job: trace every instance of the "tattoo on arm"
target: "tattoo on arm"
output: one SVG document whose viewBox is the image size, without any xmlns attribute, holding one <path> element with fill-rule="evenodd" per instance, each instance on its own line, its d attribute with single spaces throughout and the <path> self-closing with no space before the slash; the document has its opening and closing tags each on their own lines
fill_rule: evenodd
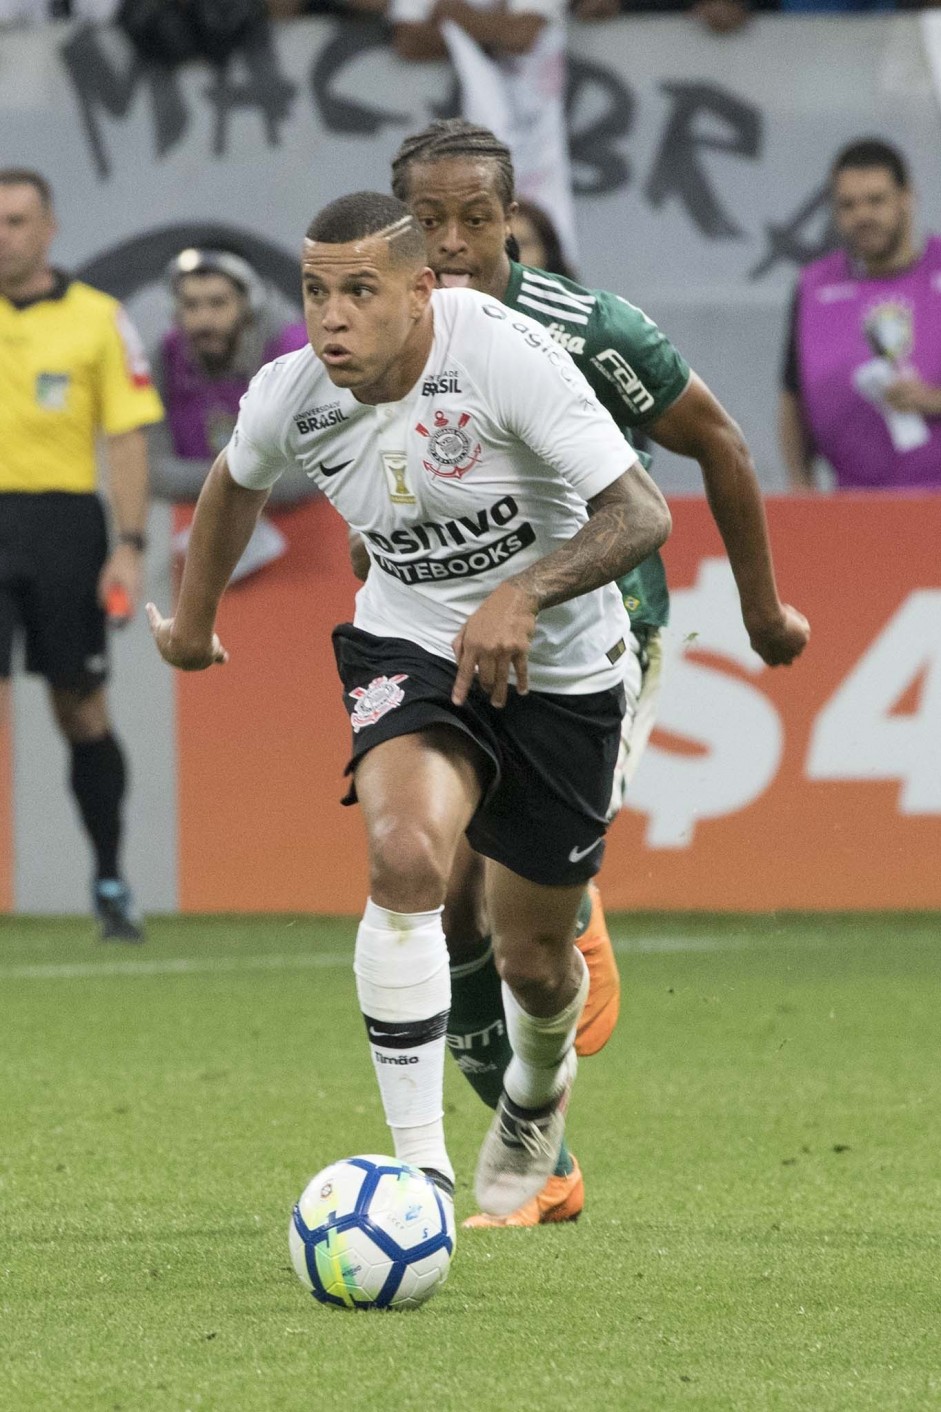
<svg viewBox="0 0 941 1412">
<path fill-rule="evenodd" d="M 532 597 L 537 612 L 580 596 L 621 577 L 654 552 L 667 538 L 670 527 L 669 512 L 661 494 L 648 475 L 637 465 L 590 501 L 591 517 L 574 537 L 510 581 Z"/>
</svg>

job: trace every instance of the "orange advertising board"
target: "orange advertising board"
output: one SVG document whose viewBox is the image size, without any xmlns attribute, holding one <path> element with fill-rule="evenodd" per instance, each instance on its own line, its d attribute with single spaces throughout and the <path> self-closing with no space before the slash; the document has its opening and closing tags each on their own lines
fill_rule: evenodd
<svg viewBox="0 0 941 1412">
<path fill-rule="evenodd" d="M 658 727 L 634 784 L 633 805 L 613 825 L 603 877 L 610 907 L 765 910 L 769 909 L 941 908 L 941 495 L 773 499 L 768 508 L 780 592 L 811 620 L 812 643 L 792 668 L 766 669 L 747 648 L 728 567 L 705 503 L 688 501 L 673 506 L 675 530 L 666 554 L 673 595 L 670 657 Z"/>
<path fill-rule="evenodd" d="M 233 587 L 224 598 L 217 626 L 231 659 L 225 666 L 177 678 L 179 903 L 183 911 L 269 911 L 360 912 L 368 890 L 359 811 L 340 806 L 349 734 L 329 637 L 334 625 L 351 617 L 357 584 L 349 566 L 346 528 L 326 501 L 314 501 L 283 515 L 271 515 L 289 541 L 285 557 Z"/>
<path fill-rule="evenodd" d="M 768 510 L 781 593 L 811 618 L 813 637 L 806 655 L 791 669 L 766 669 L 748 648 L 731 573 L 704 501 L 674 502 L 674 531 L 665 553 L 674 600 L 659 723 L 633 787 L 632 806 L 612 825 L 601 881 L 610 908 L 723 910 L 941 908 L 941 495 L 772 499 Z M 359 811 L 340 806 L 349 734 L 330 647 L 330 629 L 351 616 L 355 582 L 347 565 L 345 528 L 327 504 L 318 501 L 279 518 L 291 545 L 284 560 L 232 589 L 224 602 L 219 631 L 232 656 L 227 667 L 178 679 L 180 903 L 183 910 L 360 912 L 368 887 Z"/>
</svg>

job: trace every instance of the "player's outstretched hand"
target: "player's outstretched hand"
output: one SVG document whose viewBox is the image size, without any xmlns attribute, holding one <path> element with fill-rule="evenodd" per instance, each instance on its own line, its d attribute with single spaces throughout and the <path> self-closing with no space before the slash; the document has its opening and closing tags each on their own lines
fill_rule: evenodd
<svg viewBox="0 0 941 1412">
<path fill-rule="evenodd" d="M 163 617 L 152 602 L 146 604 L 146 614 L 157 648 L 164 660 L 172 666 L 184 671 L 202 670 L 216 664 L 226 664 L 229 655 L 214 632 L 207 644 L 182 644 L 173 637 L 174 619 Z"/>
<path fill-rule="evenodd" d="M 515 672 L 517 690 L 521 695 L 528 691 L 528 652 L 535 629 L 536 615 L 530 596 L 514 584 L 506 582 L 493 591 L 470 617 L 452 643 L 458 667 L 457 675 L 452 693 L 452 701 L 459 705 L 465 702 L 475 676 L 495 707 L 503 707 L 507 701 L 510 670 Z"/>
<path fill-rule="evenodd" d="M 790 665 L 803 651 L 809 641 L 810 627 L 807 618 L 789 604 L 781 604 L 781 617 L 773 623 L 749 628 L 749 635 L 752 648 L 768 666 Z"/>
</svg>

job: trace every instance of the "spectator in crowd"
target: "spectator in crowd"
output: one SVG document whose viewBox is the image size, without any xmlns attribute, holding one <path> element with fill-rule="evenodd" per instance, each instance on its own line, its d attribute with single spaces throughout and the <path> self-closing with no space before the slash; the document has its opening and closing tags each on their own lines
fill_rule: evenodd
<svg viewBox="0 0 941 1412">
<path fill-rule="evenodd" d="M 780 446 L 793 489 L 815 488 L 814 458 L 827 460 L 839 489 L 941 487 L 941 237 L 933 235 L 919 245 L 913 234 L 913 195 L 907 163 L 899 150 L 878 139 L 862 139 L 843 149 L 831 170 L 833 217 L 843 247 L 805 266 L 799 277 L 788 331 L 779 414 Z"/>
<path fill-rule="evenodd" d="M 565 257 L 557 230 L 547 213 L 536 203 L 522 199 L 516 202 L 516 208 L 510 223 L 517 250 L 514 256 L 521 264 L 536 268 L 574 280 L 578 277 Z"/>
<path fill-rule="evenodd" d="M 894 9 L 893 0 L 835 0 L 727 0 L 656 0 L 571 0 L 571 15 L 578 20 L 608 19 L 620 14 L 645 15 L 689 14 L 714 34 L 731 34 L 743 27 L 754 13 L 786 11 L 875 10 Z"/>
<path fill-rule="evenodd" d="M 691 4 L 686 0 L 571 0 L 570 13 L 574 19 L 585 21 L 605 20 L 620 15 L 665 15 L 690 14 L 715 34 L 730 33 L 742 27 L 755 9 L 773 8 L 773 0 L 760 0 L 756 3 L 750 3 L 746 0 L 696 0 Z"/>
<path fill-rule="evenodd" d="M 916 4 L 898 5 L 895 0 L 776 0 L 775 9 L 781 13 L 796 14 L 840 14 L 892 12 L 900 8 L 932 8 L 932 0 L 923 0 Z"/>
<path fill-rule="evenodd" d="M 136 49 L 140 57 L 150 64 L 171 67 L 194 60 L 225 65 L 237 52 L 256 63 L 270 53 L 269 16 L 266 0 L 170 0 L 121 0 L 115 18 Z"/>
<path fill-rule="evenodd" d="M 117 301 L 50 266 L 47 255 L 56 232 L 50 186 L 38 172 L 19 168 L 0 169 L 0 680 L 0 708 L 6 715 L 13 640 L 20 631 L 25 638 L 27 670 L 45 677 L 55 721 L 71 752 L 71 788 L 95 857 L 93 901 L 103 939 L 140 941 L 143 933 L 119 865 L 126 762 L 111 725 L 106 690 L 108 667 L 105 607 L 122 619 L 133 613 L 139 596 L 147 514 L 147 448 L 143 427 L 161 419 L 162 409 L 139 339 Z M 104 433 L 116 543 L 109 551 L 105 516 L 97 492 L 96 435 Z"/>
<path fill-rule="evenodd" d="M 279 20 L 315 15 L 341 15 L 346 13 L 373 14 L 380 15 L 385 12 L 387 0 L 267 0 L 268 11 L 271 18 Z"/>
<path fill-rule="evenodd" d="M 77 19 L 94 22 L 107 23 L 113 19 L 118 8 L 119 0 L 0 0 L 0 26 L 17 24 L 36 25 L 56 20 Z"/>
<path fill-rule="evenodd" d="M 195 503 L 214 458 L 230 439 L 242 397 L 252 376 L 262 364 L 307 343 L 304 324 L 292 324 L 266 340 L 262 321 L 267 297 L 262 281 L 248 261 L 230 250 L 187 248 L 171 262 L 166 276 L 174 299 L 175 326 L 164 337 L 154 367 L 167 410 L 167 423 L 152 434 L 153 493 L 166 500 Z M 283 535 L 270 521 L 261 516 L 233 577 L 240 578 L 279 557 L 287 546 Z M 292 504 L 317 492 L 294 477 L 278 487 L 270 502 L 274 507 Z M 176 535 L 175 548 L 184 553 L 190 536 L 188 525 Z"/>
<path fill-rule="evenodd" d="M 477 6 L 466 0 L 389 0 L 388 15 L 394 26 L 394 45 L 401 58 L 417 61 L 448 58 L 448 49 L 440 28 L 444 21 L 451 20 L 491 53 L 516 56 L 532 51 L 540 34 L 548 24 L 561 22 L 565 14 L 565 5 L 559 0 L 513 0 L 507 5 Z"/>
</svg>

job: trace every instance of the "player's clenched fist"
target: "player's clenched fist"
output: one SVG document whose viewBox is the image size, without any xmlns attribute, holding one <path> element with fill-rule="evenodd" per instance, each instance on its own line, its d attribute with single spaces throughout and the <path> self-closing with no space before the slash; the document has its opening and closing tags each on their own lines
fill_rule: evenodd
<svg viewBox="0 0 941 1412">
<path fill-rule="evenodd" d="M 225 664 L 228 660 L 228 654 L 217 635 L 213 632 L 208 643 L 181 642 L 174 635 L 174 618 L 164 618 L 153 603 L 147 603 L 146 610 L 148 620 L 157 648 L 164 660 L 172 666 L 185 671 L 201 670 L 216 664 Z"/>
<path fill-rule="evenodd" d="M 810 638 L 810 626 L 804 615 L 790 605 L 784 603 L 781 607 L 781 617 L 771 624 L 749 625 L 749 635 L 752 648 L 768 666 L 789 665 L 802 653 Z"/>
</svg>

